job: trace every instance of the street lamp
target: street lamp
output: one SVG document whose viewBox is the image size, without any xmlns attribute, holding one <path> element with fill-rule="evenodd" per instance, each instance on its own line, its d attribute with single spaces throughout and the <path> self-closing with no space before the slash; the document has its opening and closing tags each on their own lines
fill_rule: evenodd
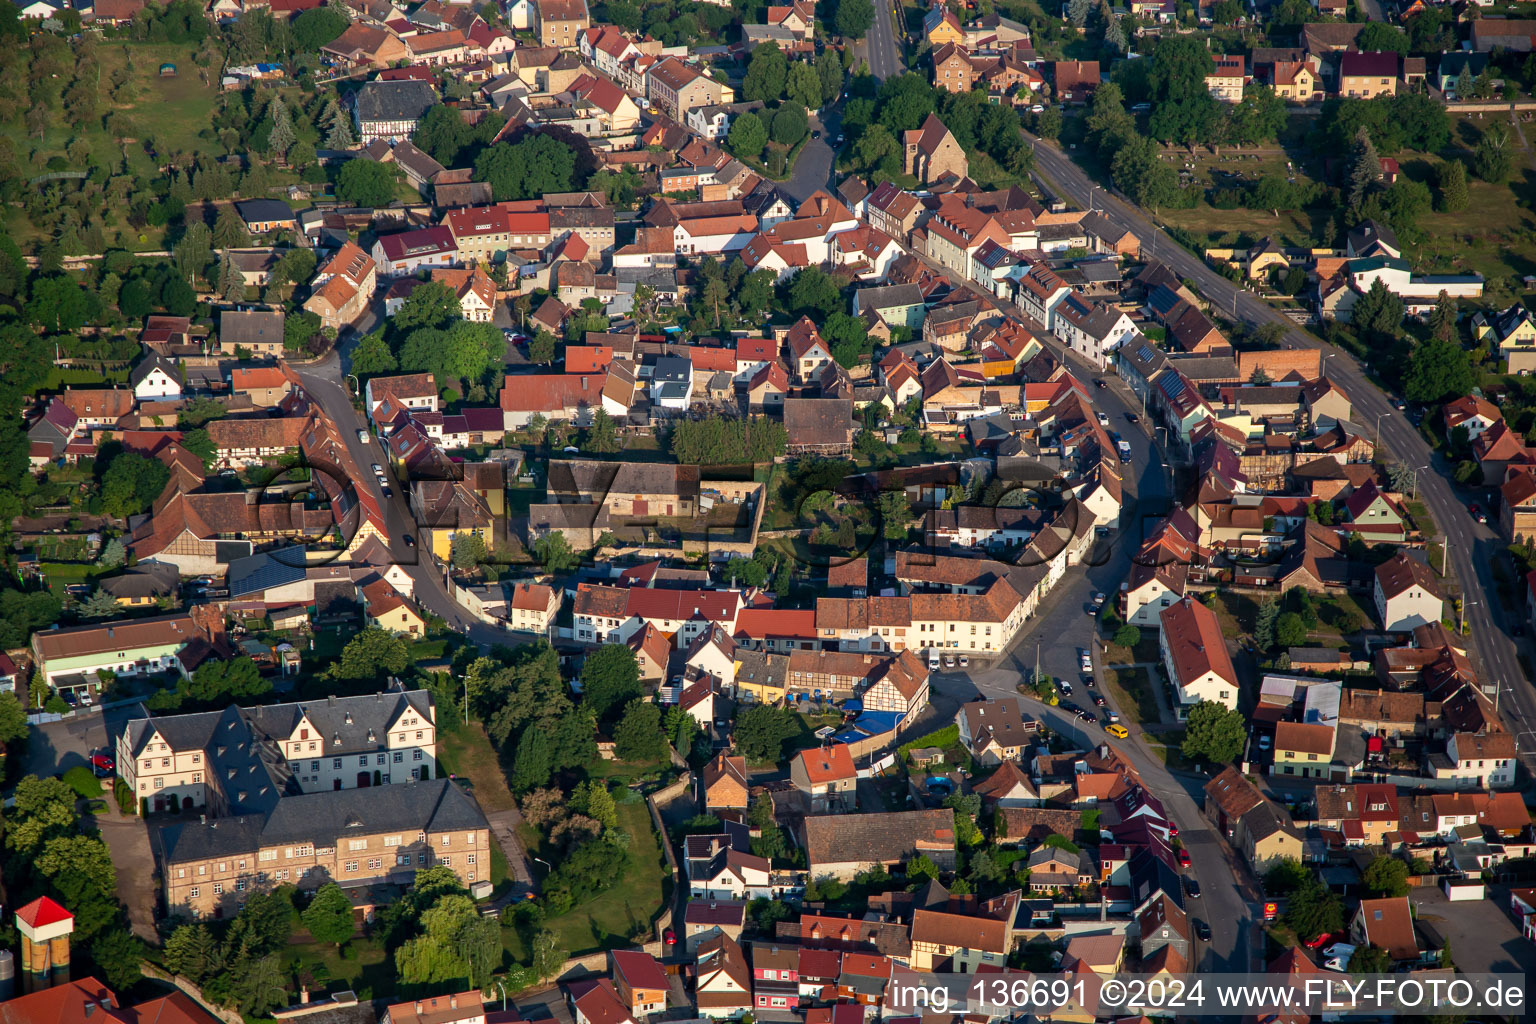
<svg viewBox="0 0 1536 1024">
<path fill-rule="evenodd" d="M 503 1004 L 502 1009 L 504 1013 L 507 1008 L 507 996 L 505 990 L 503 981 L 497 978 L 496 983 L 498 988 L 501 992 L 502 1000 Z"/>
<path fill-rule="evenodd" d="M 344 378 L 352 381 L 352 393 L 355 398 L 359 393 L 359 381 L 355 374 L 346 374 Z"/>
</svg>

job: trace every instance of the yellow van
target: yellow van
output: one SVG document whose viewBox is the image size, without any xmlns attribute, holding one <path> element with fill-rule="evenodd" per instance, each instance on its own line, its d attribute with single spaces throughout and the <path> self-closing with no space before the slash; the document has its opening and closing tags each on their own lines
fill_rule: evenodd
<svg viewBox="0 0 1536 1024">
<path fill-rule="evenodd" d="M 1128 738 L 1128 731 L 1123 725 L 1115 724 L 1110 724 L 1105 730 L 1107 734 L 1113 737 L 1123 739 Z"/>
</svg>

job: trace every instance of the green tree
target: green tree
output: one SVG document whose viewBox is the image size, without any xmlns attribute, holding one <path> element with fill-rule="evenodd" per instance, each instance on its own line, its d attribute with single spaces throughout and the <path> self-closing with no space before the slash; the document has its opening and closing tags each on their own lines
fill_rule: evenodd
<svg viewBox="0 0 1536 1024">
<path fill-rule="evenodd" d="M 580 782 L 572 793 L 570 804 L 573 811 L 599 821 L 606 828 L 617 827 L 619 823 L 616 804 L 613 797 L 602 780 L 591 779 Z"/>
<path fill-rule="evenodd" d="M 19 741 L 27 736 L 29 727 L 25 709 L 23 709 L 14 692 L 0 693 L 0 746 L 8 745 Z"/>
<path fill-rule="evenodd" d="M 265 1016 L 272 1010 L 285 1004 L 288 1000 L 286 973 L 277 955 L 272 953 L 263 956 L 243 958 L 232 970 L 234 990 L 237 1004 L 243 1013 L 250 1016 Z"/>
<path fill-rule="evenodd" d="M 768 140 L 768 131 L 761 118 L 753 111 L 746 111 L 736 116 L 732 123 L 727 139 L 727 148 L 738 157 L 755 158 L 759 156 Z"/>
<path fill-rule="evenodd" d="M 788 60 L 775 42 L 770 41 L 754 48 L 743 80 L 742 99 L 749 101 L 760 101 L 766 103 L 775 103 L 783 96 L 787 82 L 788 70 Z"/>
<path fill-rule="evenodd" d="M 808 129 L 807 117 L 805 108 L 795 101 L 786 101 L 774 115 L 771 127 L 771 136 L 774 142 L 784 145 L 792 145 L 799 142 L 805 135 Z"/>
<path fill-rule="evenodd" d="M 354 914 L 350 899 L 335 882 L 324 884 L 315 894 L 301 916 L 304 925 L 316 942 L 338 945 L 351 939 L 355 930 Z"/>
<path fill-rule="evenodd" d="M 1472 166 L 1475 173 L 1484 180 L 1497 185 L 1508 180 L 1514 169 L 1514 154 L 1508 130 L 1502 123 L 1495 121 L 1484 132 L 1474 150 Z"/>
<path fill-rule="evenodd" d="M 1381 176 L 1380 159 L 1369 131 L 1362 125 L 1357 131 L 1351 156 L 1347 200 L 1351 213 L 1358 214 L 1370 190 L 1374 188 Z"/>
<path fill-rule="evenodd" d="M 582 446 L 583 450 L 588 453 L 603 454 L 619 452 L 621 445 L 615 424 L 611 416 L 601 408 L 594 412 L 591 425 L 587 430 Z"/>
<path fill-rule="evenodd" d="M 213 232 L 214 245 L 220 249 L 245 247 L 250 244 L 250 235 L 243 222 L 232 205 L 225 205 L 220 207 L 216 217 Z"/>
<path fill-rule="evenodd" d="M 115 517 L 125 518 L 148 509 L 164 488 L 169 479 L 169 469 L 158 460 L 129 451 L 121 451 L 113 458 L 102 477 L 101 491 L 103 510 Z"/>
<path fill-rule="evenodd" d="M 391 326 L 396 332 L 403 334 L 422 328 L 442 329 L 462 317 L 462 309 L 456 294 L 446 283 L 432 280 L 414 288 L 391 319 Z"/>
<path fill-rule="evenodd" d="M 540 328 L 529 342 L 529 361 L 536 363 L 549 363 L 554 359 L 557 340 L 553 334 L 546 329 Z"/>
<path fill-rule="evenodd" d="M 472 569 L 488 559 L 488 553 L 484 538 L 480 534 L 466 531 L 455 534 L 450 544 L 450 559 L 454 567 L 463 570 Z"/>
<path fill-rule="evenodd" d="M 788 101 L 799 104 L 810 110 L 818 109 L 823 101 L 820 75 L 814 65 L 800 60 L 790 66 L 787 77 L 786 90 Z"/>
<path fill-rule="evenodd" d="M 274 98 L 269 109 L 272 125 L 267 138 L 268 150 L 280 158 L 284 158 L 296 140 L 296 135 L 289 115 L 281 97 Z"/>
<path fill-rule="evenodd" d="M 1269 651 L 1275 647 L 1276 625 L 1282 609 L 1278 601 L 1270 599 L 1260 603 L 1255 616 L 1254 641 L 1261 651 Z"/>
<path fill-rule="evenodd" d="M 1290 895 L 1283 920 L 1305 942 L 1324 934 L 1331 934 L 1342 931 L 1344 925 L 1343 910 L 1337 896 L 1314 875 L 1309 875 Z"/>
<path fill-rule="evenodd" d="M 485 149 L 475 161 L 476 180 L 490 182 L 496 202 L 538 197 L 548 193 L 570 191 L 576 183 L 576 152 L 568 145 L 550 135 L 530 132 L 516 143 L 498 143 Z"/>
<path fill-rule="evenodd" d="M 661 727 L 660 706 L 650 701 L 636 699 L 629 702 L 613 732 L 616 756 L 622 760 L 636 762 L 650 762 L 662 759 L 666 753 L 666 744 Z"/>
<path fill-rule="evenodd" d="M 396 172 L 393 165 L 370 160 L 354 159 L 343 164 L 337 180 L 336 195 L 343 202 L 358 206 L 375 207 L 387 206 L 395 197 L 396 187 Z"/>
<path fill-rule="evenodd" d="M 409 650 L 401 637 L 393 632 L 375 627 L 368 627 L 356 634 L 343 649 L 341 656 L 330 668 L 331 676 L 341 680 L 358 680 L 375 679 L 382 675 L 397 675 L 404 672 L 411 661 Z"/>
<path fill-rule="evenodd" d="M 166 942 L 164 949 L 164 960 L 166 968 L 174 973 L 188 978 L 200 985 L 224 970 L 225 962 L 218 942 L 205 924 L 187 923 L 177 927 Z"/>
<path fill-rule="evenodd" d="M 1351 956 L 1348 965 L 1349 972 L 1357 975 L 1383 974 L 1391 970 L 1393 961 L 1389 951 L 1374 945 L 1366 945 L 1357 948 Z"/>
<path fill-rule="evenodd" d="M 626 644 L 612 643 L 604 645 L 588 656 L 582 668 L 581 677 L 583 703 L 599 721 L 606 718 L 614 711 L 643 694 L 639 666 L 635 655 Z"/>
<path fill-rule="evenodd" d="M 143 977 L 140 966 L 145 954 L 144 942 L 126 928 L 112 928 L 103 932 L 90 947 L 91 954 L 108 985 L 119 991 L 124 991 L 136 985 Z"/>
<path fill-rule="evenodd" d="M 1456 301 L 1445 292 L 1441 292 L 1433 309 L 1428 318 L 1428 325 L 1433 337 L 1443 342 L 1452 342 L 1457 336 L 1458 309 Z"/>
<path fill-rule="evenodd" d="M 517 745 L 511 780 L 513 790 L 521 794 L 546 785 L 549 781 L 551 773 L 549 742 L 543 729 L 535 727 L 525 729 Z"/>
<path fill-rule="evenodd" d="M 1134 648 L 1141 638 L 1141 630 L 1133 625 L 1127 624 L 1122 626 L 1114 633 L 1113 642 L 1117 645 L 1128 648 Z"/>
<path fill-rule="evenodd" d="M 1367 890 L 1375 897 L 1399 897 L 1408 895 L 1410 888 L 1408 884 L 1409 866 L 1399 858 L 1388 855 L 1379 855 L 1368 864 L 1362 874 L 1362 880 Z"/>
<path fill-rule="evenodd" d="M 122 610 L 113 596 L 98 587 L 80 606 L 78 610 L 82 617 L 90 619 L 110 618 L 119 615 Z"/>
<path fill-rule="evenodd" d="M 34 874 L 47 883 L 54 898 L 69 908 L 75 918 L 74 935 L 77 941 L 89 945 L 120 920 L 121 912 L 116 893 L 116 871 L 107 845 L 97 837 L 76 834 L 51 838 L 44 843 L 41 852 L 31 864 Z"/>
<path fill-rule="evenodd" d="M 362 379 L 374 376 L 393 373 L 398 370 L 398 362 L 381 331 L 374 331 L 361 338 L 353 349 L 351 356 L 351 368 L 353 373 Z"/>
<path fill-rule="evenodd" d="M 1388 290 L 1379 278 L 1356 302 L 1351 314 L 1351 322 L 1376 340 L 1384 341 L 1395 337 L 1400 327 L 1404 312 L 1403 300 Z"/>
<path fill-rule="evenodd" d="M 900 170 L 901 145 L 890 131 L 882 124 L 869 125 L 854 145 L 854 157 L 858 164 L 871 173 L 882 169 L 889 173 Z"/>
<path fill-rule="evenodd" d="M 554 573 L 566 572 L 580 564 L 580 559 L 570 547 L 563 534 L 557 532 L 544 535 L 536 540 L 533 545 L 533 553 L 537 561 L 546 571 Z"/>
<path fill-rule="evenodd" d="M 737 714 L 734 733 L 737 749 L 750 761 L 757 763 L 779 763 L 783 743 L 798 733 L 798 721 L 792 713 L 783 709 L 762 705 L 754 705 Z"/>
<path fill-rule="evenodd" d="M 322 7 L 303 12 L 294 22 L 292 28 L 292 39 L 296 48 L 305 51 L 316 51 L 337 38 L 349 26 L 349 19 L 338 9 L 331 7 Z"/>
<path fill-rule="evenodd" d="M 845 76 L 843 65 L 834 49 L 828 48 L 815 60 L 815 67 L 820 80 L 822 103 L 834 102 L 841 92 Z"/>
<path fill-rule="evenodd" d="M 1283 612 L 1277 619 L 1275 623 L 1275 640 L 1278 647 L 1287 648 L 1305 645 L 1307 638 L 1307 628 L 1301 615 L 1295 612 Z"/>
<path fill-rule="evenodd" d="M 1457 341 L 1430 338 L 1416 346 L 1410 358 L 1408 372 L 1404 380 L 1404 393 L 1411 401 L 1432 403 L 1469 393 L 1477 380 L 1467 352 Z"/>
<path fill-rule="evenodd" d="M 566 950 L 561 947 L 554 932 L 546 928 L 536 933 L 531 944 L 531 957 L 530 968 L 535 978 L 541 982 L 549 980 L 558 974 L 568 955 Z"/>
<path fill-rule="evenodd" d="M 1438 194 L 1436 198 L 1436 208 L 1444 212 L 1460 212 L 1466 209 L 1469 202 L 1469 196 L 1465 165 L 1459 157 L 1446 160 L 1440 167 L 1437 173 Z"/>
<path fill-rule="evenodd" d="M 1246 723 L 1242 715 L 1215 701 L 1203 700 L 1195 705 L 1188 714 L 1184 739 L 1180 747 L 1186 757 L 1205 760 L 1218 764 L 1231 763 L 1241 753 L 1246 735 Z"/>
<path fill-rule="evenodd" d="M 1307 880 L 1312 877 L 1312 871 L 1295 858 L 1287 857 L 1274 862 L 1264 875 L 1263 879 L 1265 891 L 1268 895 L 1279 896 L 1287 896 L 1306 884 Z"/>
<path fill-rule="evenodd" d="M 838 34 L 850 39 L 861 39 L 868 32 L 873 23 L 875 12 L 871 0 L 838 0 L 835 18 L 835 26 Z"/>
<path fill-rule="evenodd" d="M 904 490 L 895 489 L 881 492 L 877 505 L 880 515 L 885 539 L 896 541 L 904 540 L 907 536 L 912 518 L 912 509 Z"/>
</svg>

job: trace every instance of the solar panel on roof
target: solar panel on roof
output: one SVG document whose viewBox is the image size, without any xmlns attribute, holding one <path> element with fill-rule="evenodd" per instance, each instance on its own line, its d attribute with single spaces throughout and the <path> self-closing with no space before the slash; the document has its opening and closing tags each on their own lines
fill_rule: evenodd
<svg viewBox="0 0 1536 1024">
<path fill-rule="evenodd" d="M 1143 361 L 1150 361 L 1153 357 L 1152 349 L 1147 344 L 1142 344 L 1137 351 L 1137 359 Z"/>
<path fill-rule="evenodd" d="M 1166 395 L 1171 399 L 1177 399 L 1185 389 L 1185 382 L 1182 376 L 1175 374 L 1167 374 L 1161 383 L 1162 387 Z"/>
</svg>

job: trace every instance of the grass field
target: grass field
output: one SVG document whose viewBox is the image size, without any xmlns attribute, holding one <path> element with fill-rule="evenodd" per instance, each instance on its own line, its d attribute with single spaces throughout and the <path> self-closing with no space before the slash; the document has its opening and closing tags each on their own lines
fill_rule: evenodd
<svg viewBox="0 0 1536 1024">
<path fill-rule="evenodd" d="M 439 748 L 439 773 L 446 772 L 470 781 L 470 787 L 481 807 L 487 814 L 513 809 L 515 804 L 497 755 L 482 727 L 477 722 L 465 727 L 462 719 L 451 713 L 439 716 L 440 741 Z"/>
<path fill-rule="evenodd" d="M 554 932 L 562 948 L 575 955 L 628 946 L 632 936 L 644 929 L 648 930 L 670 896 L 671 883 L 645 801 L 636 794 L 618 804 L 619 824 L 633 837 L 628 866 L 612 888 L 563 915 L 549 919 L 545 925 Z M 514 960 L 527 963 L 528 953 L 523 938 L 516 928 L 503 928 L 504 945 Z M 524 826 L 523 838 L 532 856 L 558 860 L 560 851 L 543 847 L 535 831 Z"/>
<path fill-rule="evenodd" d="M 1161 719 L 1160 711 L 1151 687 L 1150 678 L 1146 668 L 1104 670 L 1103 676 L 1104 684 L 1114 704 L 1122 711 L 1134 715 L 1140 723 L 1158 723 Z"/>
</svg>

